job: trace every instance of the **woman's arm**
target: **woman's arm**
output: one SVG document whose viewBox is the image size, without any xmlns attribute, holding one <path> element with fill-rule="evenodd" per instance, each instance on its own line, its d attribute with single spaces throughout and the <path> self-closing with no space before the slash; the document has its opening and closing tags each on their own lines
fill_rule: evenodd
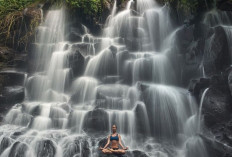
<svg viewBox="0 0 232 157">
<path fill-rule="evenodd" d="M 108 139 L 106 144 L 103 149 L 105 149 L 110 143 L 110 136 L 108 136 Z"/>
<path fill-rule="evenodd" d="M 126 149 L 124 150 L 128 149 L 128 147 L 124 147 L 121 142 L 121 137 L 118 133 L 119 139 L 119 145 L 123 148 L 121 149 Z"/>
</svg>

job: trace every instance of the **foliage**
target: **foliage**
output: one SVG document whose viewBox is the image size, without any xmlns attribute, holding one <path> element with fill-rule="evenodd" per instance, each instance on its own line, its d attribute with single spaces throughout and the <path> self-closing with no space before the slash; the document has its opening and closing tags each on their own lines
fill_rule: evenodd
<svg viewBox="0 0 232 157">
<path fill-rule="evenodd" d="M 84 12 L 84 14 L 91 15 L 93 16 L 96 15 L 100 14 L 102 12 L 105 0 L 66 0 L 66 3 L 71 6 L 71 7 L 76 8 Z"/>
<path fill-rule="evenodd" d="M 0 0 L 0 19 L 4 17 L 8 14 L 12 12 L 21 10 L 25 8 L 27 6 L 39 0 Z"/>
<path fill-rule="evenodd" d="M 13 45 L 17 46 L 21 44 L 25 45 L 25 49 L 27 45 L 27 44 L 34 32 L 36 27 L 39 25 L 39 22 L 41 18 L 41 11 L 38 9 L 28 9 L 27 11 L 27 15 L 29 19 L 25 22 L 24 14 L 22 10 L 26 8 L 27 7 L 35 7 L 41 0 L 0 0 L 0 42 L 6 46 L 8 42 L 13 44 Z M 22 27 L 22 23 L 27 23 L 24 27 Z M 24 29 L 24 31 L 21 30 Z"/>
<path fill-rule="evenodd" d="M 196 12 L 196 10 L 199 6 L 199 0 L 164 0 L 164 2 L 168 3 L 172 3 L 176 2 L 178 10 L 179 9 L 183 9 L 185 12 L 190 13 Z"/>
</svg>

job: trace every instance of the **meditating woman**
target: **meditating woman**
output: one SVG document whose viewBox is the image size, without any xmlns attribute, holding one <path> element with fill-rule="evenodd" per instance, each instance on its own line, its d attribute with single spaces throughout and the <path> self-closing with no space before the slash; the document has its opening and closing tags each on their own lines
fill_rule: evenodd
<svg viewBox="0 0 232 157">
<path fill-rule="evenodd" d="M 108 140 L 105 146 L 103 147 L 105 148 L 100 147 L 100 149 L 101 149 L 103 153 L 108 154 L 113 154 L 111 153 L 118 154 L 125 154 L 126 152 L 125 150 L 129 149 L 127 148 L 129 147 L 124 147 L 121 142 L 121 137 L 116 131 L 117 128 L 116 125 L 113 125 L 112 128 L 112 134 L 108 136 Z M 110 143 L 111 143 L 111 147 L 109 148 L 107 148 Z M 119 144 L 122 148 L 123 149 L 119 149 Z"/>
</svg>

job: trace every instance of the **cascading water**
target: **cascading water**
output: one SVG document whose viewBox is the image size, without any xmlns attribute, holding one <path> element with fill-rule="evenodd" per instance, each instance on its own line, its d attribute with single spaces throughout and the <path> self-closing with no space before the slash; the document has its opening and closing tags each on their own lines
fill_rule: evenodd
<svg viewBox="0 0 232 157">
<path fill-rule="evenodd" d="M 205 14 L 203 21 L 204 24 L 213 29 L 214 33 L 211 33 L 211 35 L 206 42 L 208 43 L 205 46 L 205 51 L 209 51 L 213 44 L 213 42 L 212 42 L 216 33 L 216 29 L 219 27 L 221 27 L 223 30 L 227 38 L 227 42 L 229 47 L 228 48 L 230 55 L 230 63 L 232 63 L 232 50 L 231 46 L 232 40 L 232 13 L 228 11 L 224 11 L 218 10 L 216 8 L 216 0 L 215 3 L 215 8 Z"/>
<path fill-rule="evenodd" d="M 133 156 L 135 150 L 142 151 L 144 156 L 175 157 L 207 157 L 203 141 L 194 134 L 199 133 L 197 116 L 198 110 L 194 99 L 183 89 L 176 87 L 178 78 L 174 66 L 178 61 L 172 59 L 172 49 L 175 45 L 174 40 L 176 32 L 169 19 L 169 11 L 166 6 L 160 7 L 152 0 L 138 0 L 135 7 L 134 1 L 130 0 L 125 10 L 117 13 L 116 0 L 111 15 L 108 19 L 102 37 L 97 38 L 89 34 L 86 27 L 81 41 L 76 43 L 65 42 L 65 19 L 64 10 L 49 10 L 44 22 L 38 27 L 39 35 L 36 45 L 36 72 L 28 78 L 26 83 L 28 98 L 24 103 L 15 105 L 6 116 L 4 125 L 0 127 L 0 152 L 2 157 L 14 157 L 20 153 L 28 157 L 40 157 L 44 156 L 53 157 L 68 157 L 77 156 L 100 157 L 98 147 L 106 136 L 111 133 L 111 125 L 116 124 L 124 144 L 129 147 L 128 156 Z M 84 58 L 85 69 L 82 76 L 76 77 L 71 74 L 73 70 L 70 64 L 70 55 L 87 45 L 87 50 L 78 54 Z M 96 49 L 95 44 L 100 41 L 100 48 Z"/>
</svg>

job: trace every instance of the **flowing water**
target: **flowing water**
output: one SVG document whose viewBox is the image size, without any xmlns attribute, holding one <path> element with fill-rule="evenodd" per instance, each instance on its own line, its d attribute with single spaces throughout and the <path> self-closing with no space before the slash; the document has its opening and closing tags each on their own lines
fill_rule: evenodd
<svg viewBox="0 0 232 157">
<path fill-rule="evenodd" d="M 228 11 L 224 11 L 218 10 L 214 8 L 215 9 L 213 9 L 205 14 L 203 21 L 203 23 L 213 29 L 214 33 L 211 33 L 211 36 L 207 39 L 205 47 L 205 51 L 210 51 L 210 49 L 214 43 L 213 44 L 214 37 L 216 33 L 215 30 L 217 27 L 221 27 L 223 30 L 226 36 L 228 45 L 228 49 L 230 54 L 230 63 L 232 63 L 232 46 L 231 48 L 232 42 L 232 12 Z M 222 33 L 221 31 L 220 33 Z"/>
<path fill-rule="evenodd" d="M 198 108 L 194 98 L 184 89 L 178 87 L 179 77 L 175 68 L 179 61 L 174 58 L 175 37 L 177 29 L 171 25 L 168 6 L 160 7 L 152 0 L 137 0 L 136 7 L 134 1 L 130 0 L 124 10 L 117 13 L 117 1 L 114 2 L 112 14 L 108 17 L 102 37 L 95 37 L 90 34 L 86 27 L 82 26 L 85 31 L 80 42 L 72 43 L 65 40 L 65 13 L 63 9 L 48 11 L 43 23 L 38 28 L 38 38 L 35 44 L 36 72 L 28 77 L 26 82 L 27 98 L 22 104 L 16 104 L 6 115 L 4 124 L 0 128 L 1 135 L 0 140 L 0 157 L 15 157 L 19 155 L 30 157 L 67 157 L 78 156 L 99 157 L 98 145 L 111 131 L 111 126 L 116 123 L 118 132 L 121 134 L 124 145 L 128 146 L 130 151 L 126 154 L 133 156 L 132 151 L 139 150 L 152 157 L 207 157 L 207 153 L 202 139 L 195 134 L 200 133 Z M 80 76 L 74 76 L 75 71 L 70 64 L 74 52 L 83 60 L 75 70 L 82 70 L 80 65 L 84 65 L 84 73 Z M 85 51 L 79 52 L 83 47 L 87 47 Z"/>
</svg>

